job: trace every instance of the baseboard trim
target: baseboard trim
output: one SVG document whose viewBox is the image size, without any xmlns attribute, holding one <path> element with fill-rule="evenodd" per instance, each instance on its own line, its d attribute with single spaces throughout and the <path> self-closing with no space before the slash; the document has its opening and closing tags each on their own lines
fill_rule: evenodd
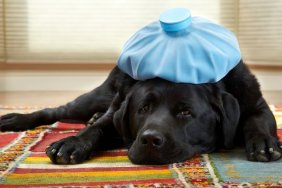
<svg viewBox="0 0 282 188">
<path fill-rule="evenodd" d="M 23 71 L 15 72 L 11 71 L 7 72 L 3 71 L 5 72 L 0 72 L 0 91 L 78 91 L 83 90 L 87 91 L 92 89 L 100 85 L 106 78 L 109 72 L 109 71 L 96 71 L 68 72 L 54 72 L 50 71 L 36 72 L 33 71 L 29 72 L 21 72 Z M 255 73 L 261 85 L 262 90 L 277 91 L 282 91 L 282 76 L 281 72 L 262 72 L 260 71 Z"/>
</svg>

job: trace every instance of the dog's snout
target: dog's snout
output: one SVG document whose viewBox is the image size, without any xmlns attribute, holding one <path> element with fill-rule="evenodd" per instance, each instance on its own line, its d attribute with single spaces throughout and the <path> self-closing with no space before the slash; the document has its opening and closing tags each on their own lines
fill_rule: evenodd
<svg viewBox="0 0 282 188">
<path fill-rule="evenodd" d="M 143 146 L 144 145 L 152 147 L 157 148 L 162 146 L 164 142 L 164 137 L 158 132 L 154 130 L 147 130 L 143 132 L 140 138 L 140 142 Z"/>
</svg>

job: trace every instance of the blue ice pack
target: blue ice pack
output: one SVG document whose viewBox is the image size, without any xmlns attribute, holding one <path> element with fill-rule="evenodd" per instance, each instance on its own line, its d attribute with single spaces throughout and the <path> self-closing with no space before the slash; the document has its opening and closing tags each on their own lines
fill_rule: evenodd
<svg viewBox="0 0 282 188">
<path fill-rule="evenodd" d="M 160 15 L 160 19 L 146 26 L 133 35 L 127 42 L 118 60 L 118 67 L 133 78 L 137 80 L 145 80 L 157 77 L 178 83 L 191 83 L 196 84 L 216 82 L 220 80 L 233 68 L 239 63 L 241 56 L 238 42 L 234 34 L 225 28 L 206 19 L 199 17 L 192 17 L 189 10 L 182 8 L 175 8 L 164 12 Z"/>
</svg>

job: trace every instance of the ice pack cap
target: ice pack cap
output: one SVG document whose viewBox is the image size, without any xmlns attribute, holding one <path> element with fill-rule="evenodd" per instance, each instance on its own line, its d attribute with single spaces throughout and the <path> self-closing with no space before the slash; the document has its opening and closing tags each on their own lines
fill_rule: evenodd
<svg viewBox="0 0 282 188">
<path fill-rule="evenodd" d="M 164 12 L 160 16 L 159 20 L 149 24 L 138 31 L 127 41 L 118 60 L 118 67 L 124 72 L 137 80 L 145 80 L 157 77 L 178 83 L 191 83 L 196 84 L 216 82 L 220 80 L 233 68 L 239 63 L 241 56 L 238 42 L 234 34 L 222 26 L 200 17 L 192 17 L 190 11 L 184 8 L 175 8 Z"/>
<path fill-rule="evenodd" d="M 174 8 L 176 9 L 171 9 L 165 12 L 163 12 L 160 16 L 160 20 L 159 18 L 162 27 L 164 31 L 171 32 L 180 31 L 188 27 L 192 20 L 190 11 L 186 9 L 182 8 Z"/>
</svg>

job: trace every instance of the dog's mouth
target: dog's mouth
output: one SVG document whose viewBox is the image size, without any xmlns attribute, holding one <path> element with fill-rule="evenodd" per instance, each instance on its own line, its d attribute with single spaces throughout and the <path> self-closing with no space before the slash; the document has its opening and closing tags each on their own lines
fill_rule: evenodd
<svg viewBox="0 0 282 188">
<path fill-rule="evenodd" d="M 179 162 L 192 158 L 195 153 L 190 150 L 186 148 L 171 146 L 172 144 L 169 145 L 160 149 L 152 148 L 148 148 L 140 146 L 138 143 L 134 142 L 130 148 L 129 149 L 128 156 L 132 163 L 136 164 L 151 165 L 158 165 L 169 164 Z"/>
</svg>

